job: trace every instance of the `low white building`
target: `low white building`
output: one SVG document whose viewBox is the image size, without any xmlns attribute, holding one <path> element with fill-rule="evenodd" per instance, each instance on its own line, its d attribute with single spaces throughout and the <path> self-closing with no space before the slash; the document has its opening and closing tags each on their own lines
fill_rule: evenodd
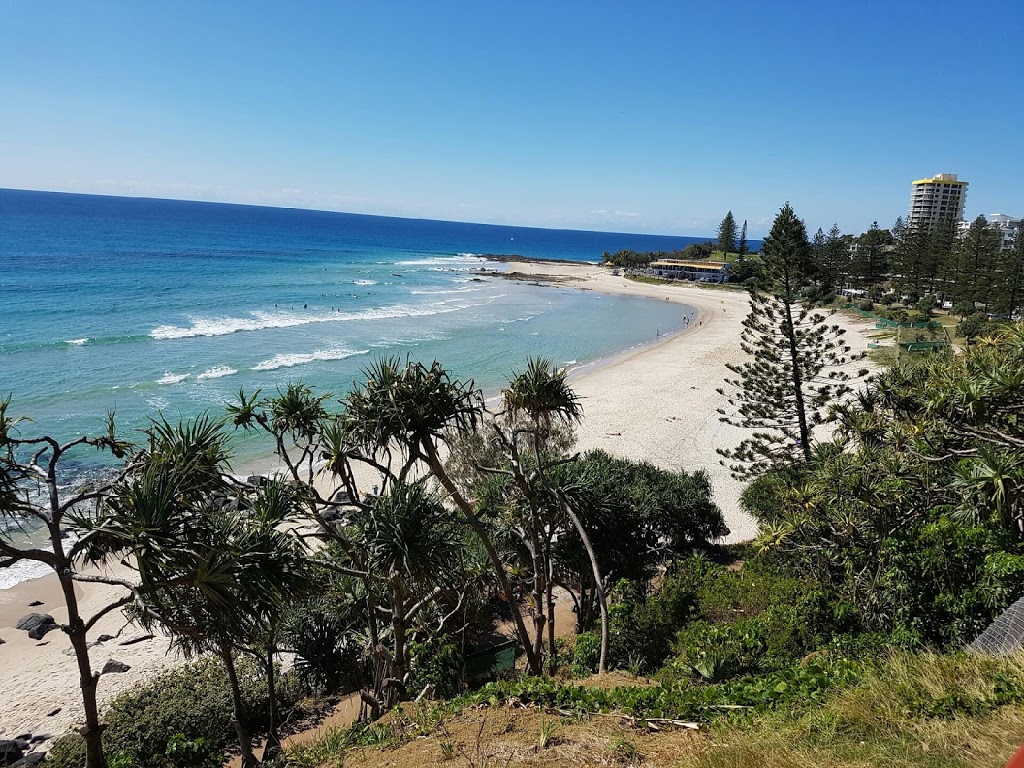
<svg viewBox="0 0 1024 768">
<path fill-rule="evenodd" d="M 991 226 L 998 231 L 1000 239 L 1000 247 L 1007 250 L 1012 248 L 1021 226 L 1022 219 L 1000 213 L 994 213 L 985 217 Z M 962 236 L 966 234 L 973 221 L 961 220 L 958 224 L 958 234 Z"/>
<path fill-rule="evenodd" d="M 1011 249 L 1020 230 L 1022 219 L 1017 217 L 1009 216 L 998 212 L 987 217 L 991 225 L 999 230 L 1000 236 L 1000 244 L 1003 249 Z"/>
</svg>

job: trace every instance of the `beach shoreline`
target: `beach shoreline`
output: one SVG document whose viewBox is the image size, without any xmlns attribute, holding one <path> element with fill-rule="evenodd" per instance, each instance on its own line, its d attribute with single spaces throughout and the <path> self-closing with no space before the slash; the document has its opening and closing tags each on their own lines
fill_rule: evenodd
<svg viewBox="0 0 1024 768">
<path fill-rule="evenodd" d="M 736 446 L 746 432 L 721 422 L 716 411 L 724 402 L 716 390 L 729 373 L 726 364 L 743 362 L 739 338 L 749 299 L 742 291 L 704 288 L 689 284 L 656 285 L 631 281 L 594 264 L 519 260 L 516 269 L 539 281 L 562 287 L 676 302 L 691 307 L 696 315 L 685 329 L 585 365 L 572 372 L 571 381 L 584 407 L 584 420 L 577 433 L 579 451 L 600 448 L 620 457 L 648 461 L 664 469 L 707 472 L 730 531 L 727 542 L 748 540 L 756 534 L 756 524 L 739 506 L 742 487 L 721 464 L 716 449 Z M 70 646 L 64 633 L 52 632 L 38 643 L 12 627 L 20 616 L 33 611 L 51 613 L 58 623 L 67 617 L 55 575 L 46 575 L 0 591 L 0 660 L 0 690 L 11 692 L 0 715 L 0 739 L 26 732 L 61 735 L 82 717 L 77 672 L 74 657 L 64 653 Z M 91 661 L 98 671 L 109 657 L 132 666 L 130 672 L 103 676 L 98 690 L 101 707 L 121 692 L 181 662 L 161 635 L 125 647 L 119 643 L 145 633 L 125 625 L 121 612 L 113 612 L 96 625 L 90 640 L 104 633 L 119 636 L 94 648 Z M 81 594 L 82 613 L 91 613 L 109 602 L 117 588 L 84 584 Z M 237 467 L 242 476 L 269 470 L 278 463 L 271 458 Z M 866 335 L 852 332 L 847 337 L 856 352 L 867 348 Z M 854 320 L 837 316 L 837 323 L 856 329 Z M 42 607 L 28 607 L 33 600 L 42 600 Z"/>
</svg>

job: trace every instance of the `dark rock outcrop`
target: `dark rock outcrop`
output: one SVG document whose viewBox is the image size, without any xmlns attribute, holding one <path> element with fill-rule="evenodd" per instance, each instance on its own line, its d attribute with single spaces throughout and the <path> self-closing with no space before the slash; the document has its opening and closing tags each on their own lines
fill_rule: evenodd
<svg viewBox="0 0 1024 768">
<path fill-rule="evenodd" d="M 131 667 L 128 665 L 113 659 L 109 659 L 104 665 L 100 674 L 123 673 L 129 671 Z"/>
<path fill-rule="evenodd" d="M 16 740 L 5 739 L 0 741 L 0 765 L 5 766 L 11 766 L 23 758 L 23 751 L 18 745 Z"/>
<path fill-rule="evenodd" d="M 120 646 L 128 646 L 153 639 L 154 635 L 150 634 L 146 634 L 131 638 L 126 640 L 119 643 Z"/>
<path fill-rule="evenodd" d="M 31 613 L 24 616 L 17 622 L 16 628 L 22 630 L 27 631 L 30 639 L 36 640 L 40 640 L 49 632 L 59 628 L 52 616 L 48 614 Z"/>
</svg>

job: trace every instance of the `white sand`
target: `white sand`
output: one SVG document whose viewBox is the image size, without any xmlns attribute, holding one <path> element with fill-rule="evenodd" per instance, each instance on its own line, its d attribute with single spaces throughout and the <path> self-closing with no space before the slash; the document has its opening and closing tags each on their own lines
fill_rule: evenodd
<svg viewBox="0 0 1024 768">
<path fill-rule="evenodd" d="M 686 331 L 577 373 L 572 383 L 583 400 L 585 420 L 579 431 L 580 449 L 599 448 L 627 458 L 647 460 L 667 469 L 707 470 L 731 532 L 726 541 L 745 541 L 756 534 L 755 522 L 740 509 L 738 501 L 742 487 L 720 463 L 715 448 L 736 446 L 746 432 L 720 422 L 716 410 L 724 401 L 716 391 L 728 374 L 725 364 L 744 360 L 738 338 L 749 300 L 740 292 L 681 284 L 665 286 L 635 283 L 596 266 L 555 263 L 511 264 L 511 271 L 560 280 L 563 284 L 610 293 L 644 296 L 688 304 L 699 313 Z M 82 716 L 75 659 L 62 653 L 71 646 L 61 631 L 50 632 L 41 646 L 13 627 L 19 616 L 32 611 L 51 613 L 59 623 L 66 618 L 55 577 L 43 577 L 0 592 L 0 691 L 0 738 L 27 732 L 60 735 L 78 723 Z M 103 676 L 98 687 L 101 705 L 123 690 L 180 661 L 167 655 L 168 641 L 162 637 L 126 647 L 117 643 L 142 632 L 129 626 L 118 639 L 93 648 L 92 664 L 97 670 L 111 657 L 132 666 L 128 673 Z M 86 586 L 82 590 L 83 614 L 96 610 L 118 594 L 116 588 Z M 90 636 L 119 633 L 125 622 L 117 611 L 100 622 Z M 867 347 L 866 333 L 849 332 L 847 338 L 857 352 Z M 858 331 L 866 331 L 868 326 L 836 314 L 836 322 Z M 36 598 L 47 604 L 31 609 L 26 603 Z M 51 717 L 47 713 L 59 707 L 61 712 Z"/>
<path fill-rule="evenodd" d="M 731 374 L 725 364 L 745 361 L 740 345 L 741 324 L 750 304 L 745 292 L 685 283 L 653 285 L 617 277 L 603 267 L 557 263 L 513 263 L 509 271 L 559 279 L 560 284 L 603 292 L 657 298 L 694 306 L 699 316 L 683 332 L 625 355 L 574 379 L 573 386 L 583 400 L 584 420 L 579 430 L 579 449 L 599 448 L 632 460 L 647 460 L 665 469 L 706 470 L 710 476 L 716 499 L 731 532 L 725 542 L 747 541 L 756 535 L 756 523 L 738 506 L 742 486 L 720 462 L 716 449 L 735 447 L 749 432 L 721 422 L 717 409 L 726 405 L 723 397 L 716 391 Z M 867 350 L 869 324 L 837 313 L 829 320 L 847 329 L 846 339 L 855 353 Z"/>
<path fill-rule="evenodd" d="M 26 632 L 13 629 L 20 616 L 33 612 L 51 614 L 58 624 L 67 621 L 67 612 L 56 575 L 23 582 L 10 589 L 0 591 L 0 636 L 5 642 L 0 648 L 0 738 L 11 738 L 22 733 L 62 735 L 83 721 L 83 714 L 76 659 L 63 653 L 72 647 L 67 637 L 60 629 L 46 633 L 42 641 L 30 640 Z M 169 641 L 158 634 L 153 639 L 126 646 L 118 643 L 144 635 L 144 631 L 127 624 L 121 611 L 114 611 L 102 618 L 90 633 L 90 642 L 106 633 L 116 638 L 93 647 L 90 655 L 94 671 L 100 671 L 109 658 L 131 666 L 129 672 L 103 675 L 97 687 L 101 707 L 119 693 L 181 661 L 168 653 Z M 77 590 L 82 616 L 88 619 L 92 614 L 125 594 L 121 588 L 95 584 L 82 584 Z M 34 599 L 45 603 L 37 607 L 27 606 Z M 59 712 L 51 717 L 47 714 L 59 708 Z"/>
</svg>

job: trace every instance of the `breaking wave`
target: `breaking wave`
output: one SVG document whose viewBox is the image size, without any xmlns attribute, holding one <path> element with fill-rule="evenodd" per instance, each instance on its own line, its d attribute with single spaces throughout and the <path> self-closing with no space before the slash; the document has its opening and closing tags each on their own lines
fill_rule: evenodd
<svg viewBox="0 0 1024 768">
<path fill-rule="evenodd" d="M 420 317 L 457 311 L 466 307 L 450 305 L 446 302 L 435 304 L 414 306 L 399 304 L 353 312 L 332 312 L 313 314 L 254 312 L 247 317 L 230 317 L 212 318 L 190 317 L 192 325 L 185 327 L 170 325 L 162 325 L 149 332 L 152 338 L 159 340 L 220 336 L 240 332 L 293 327 L 310 324 L 347 321 L 367 321 L 405 317 Z"/>
<path fill-rule="evenodd" d="M 365 354 L 370 350 L 354 350 L 341 348 L 343 349 L 332 349 L 320 350 L 307 354 L 300 353 L 288 354 L 279 354 L 254 366 L 251 370 L 258 371 L 269 371 L 301 365 L 317 361 L 327 361 L 340 360 L 358 355 Z"/>
<path fill-rule="evenodd" d="M 204 380 L 221 378 L 238 373 L 237 369 L 222 365 L 220 366 L 215 366 L 201 373 L 196 376 L 197 380 Z"/>
</svg>

